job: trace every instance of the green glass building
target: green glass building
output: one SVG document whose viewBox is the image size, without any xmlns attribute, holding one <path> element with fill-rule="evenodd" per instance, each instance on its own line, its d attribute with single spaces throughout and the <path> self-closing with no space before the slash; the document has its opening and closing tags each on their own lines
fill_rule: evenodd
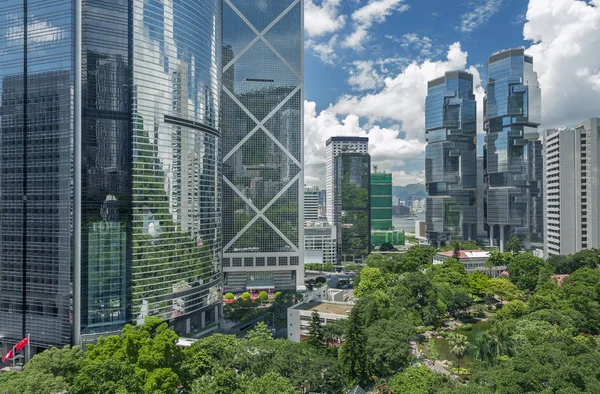
<svg viewBox="0 0 600 394">
<path fill-rule="evenodd" d="M 392 230 L 392 216 L 393 212 L 392 205 L 392 173 L 376 173 L 371 173 L 370 183 L 371 199 L 371 230 Z"/>
</svg>

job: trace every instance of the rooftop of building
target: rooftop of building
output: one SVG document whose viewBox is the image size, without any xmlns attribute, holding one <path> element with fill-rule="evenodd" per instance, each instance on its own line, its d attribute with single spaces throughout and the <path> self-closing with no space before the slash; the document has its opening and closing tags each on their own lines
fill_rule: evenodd
<svg viewBox="0 0 600 394">
<path fill-rule="evenodd" d="M 447 79 L 462 79 L 468 81 L 473 82 L 473 75 L 467 72 L 459 70 L 454 70 L 452 71 L 447 71 L 444 75 L 429 81 L 428 82 L 428 89 L 439 85 L 444 84 Z"/>
<path fill-rule="evenodd" d="M 487 258 L 491 255 L 489 251 L 481 250 L 461 250 L 460 249 L 458 258 L 460 259 L 481 258 Z M 453 257 L 454 255 L 454 251 L 449 251 L 443 252 L 437 253 L 445 257 Z"/>
<path fill-rule="evenodd" d="M 523 46 L 518 48 L 511 48 L 495 52 L 488 58 L 487 62 L 488 64 L 496 62 L 505 59 L 509 57 L 519 56 L 523 56 L 526 62 L 533 63 L 533 58 L 530 56 L 524 53 L 525 49 Z"/>
<path fill-rule="evenodd" d="M 364 137 L 344 136 L 336 136 L 328 139 L 326 143 L 328 145 L 332 143 L 333 142 L 368 142 L 368 137 Z"/>
<path fill-rule="evenodd" d="M 343 315 L 348 316 L 353 306 L 351 303 L 332 302 L 320 301 L 314 301 L 312 302 L 299 304 L 293 308 L 295 309 L 307 311 L 315 311 L 319 313 L 327 313 L 339 315 Z"/>
</svg>

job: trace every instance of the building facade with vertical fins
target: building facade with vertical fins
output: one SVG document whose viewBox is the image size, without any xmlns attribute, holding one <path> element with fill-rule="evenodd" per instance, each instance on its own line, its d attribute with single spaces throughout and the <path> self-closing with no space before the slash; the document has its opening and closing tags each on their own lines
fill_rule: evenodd
<svg viewBox="0 0 600 394">
<path fill-rule="evenodd" d="M 303 3 L 299 0 L 286 0 L 265 2 L 238 0 L 224 0 L 223 5 L 223 68 L 224 78 L 222 90 L 223 142 L 223 256 L 224 286 L 228 291 L 297 289 L 303 287 L 303 192 Z"/>
<path fill-rule="evenodd" d="M 450 71 L 441 77 L 428 82 L 428 94 L 426 100 L 426 143 L 425 168 L 427 196 L 426 203 L 426 231 L 429 242 L 434 245 L 440 245 L 452 240 L 466 240 L 475 239 L 477 219 L 476 204 L 476 104 L 473 92 L 473 75 L 460 71 Z"/>
<path fill-rule="evenodd" d="M 13 16 L 0 23 L 0 95 L 0 272 L 0 335 L 6 347 L 29 334 L 33 348 L 92 342 L 99 336 L 118 332 L 125 323 L 141 324 L 146 316 L 159 316 L 180 333 L 189 333 L 219 319 L 221 298 L 221 127 L 220 123 L 221 61 L 221 2 L 217 0 L 191 1 L 58 0 L 51 2 L 11 0 L 0 3 L 0 14 Z"/>
<path fill-rule="evenodd" d="M 484 151 L 484 172 L 487 185 L 486 196 L 486 223 L 489 228 L 490 245 L 497 245 L 502 251 L 506 241 L 512 236 L 518 236 L 526 247 L 530 247 L 532 242 L 540 242 L 543 237 L 542 190 L 542 158 L 538 130 L 541 120 L 541 93 L 536 72 L 533 69 L 533 58 L 525 54 L 522 48 L 497 52 L 488 58 L 486 70 L 486 83 L 484 103 L 484 129 L 486 133 Z"/>
<path fill-rule="evenodd" d="M 392 230 L 393 227 L 392 222 L 392 173 L 387 173 L 375 172 L 370 174 L 371 227 L 372 230 Z"/>
</svg>

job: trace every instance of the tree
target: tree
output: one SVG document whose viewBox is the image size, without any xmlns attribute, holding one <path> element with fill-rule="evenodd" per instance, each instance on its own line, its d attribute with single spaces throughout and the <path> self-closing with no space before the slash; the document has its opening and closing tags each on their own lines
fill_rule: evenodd
<svg viewBox="0 0 600 394">
<path fill-rule="evenodd" d="M 227 300 L 231 300 L 235 298 L 234 294 L 230 292 L 229 292 L 225 294 L 225 299 Z"/>
<path fill-rule="evenodd" d="M 250 293 L 246 292 L 245 292 L 243 293 L 242 293 L 241 297 L 243 300 L 247 300 L 251 298 L 251 297 Z"/>
<path fill-rule="evenodd" d="M 295 394 L 296 392 L 295 387 L 291 384 L 290 380 L 281 376 L 275 372 L 268 372 L 261 377 L 251 381 L 246 392 L 248 394 Z"/>
<path fill-rule="evenodd" d="M 388 243 L 384 243 L 379 247 L 379 251 L 383 251 L 381 252 L 388 251 L 396 251 L 396 249 L 391 243 L 387 242 Z"/>
<path fill-rule="evenodd" d="M 70 383 L 80 370 L 85 357 L 84 353 L 79 346 L 67 346 L 60 348 L 52 347 L 36 355 L 24 366 L 24 372 L 35 371 L 39 374 L 49 374 L 55 376 L 59 376 Z"/>
<path fill-rule="evenodd" d="M 489 281 L 490 278 L 485 274 L 481 272 L 477 271 L 468 275 L 469 289 L 470 293 L 475 296 L 483 297 L 488 287 Z"/>
<path fill-rule="evenodd" d="M 0 393 L 19 393 L 36 394 L 59 393 L 66 392 L 68 385 L 62 377 L 34 370 L 29 372 L 25 371 L 21 373 L 15 372 L 8 372 L 0 374 Z"/>
<path fill-rule="evenodd" d="M 509 273 L 509 278 L 519 289 L 533 291 L 536 287 L 541 267 L 543 266 L 544 261 L 540 258 L 536 257 L 529 253 L 522 253 L 515 256 L 512 261 L 508 264 L 507 268 Z"/>
<path fill-rule="evenodd" d="M 367 266 L 362 269 L 359 275 L 360 279 L 359 283 L 354 290 L 354 295 L 359 298 L 366 294 L 378 289 L 383 289 L 385 286 L 385 280 L 383 275 L 380 269 Z"/>
<path fill-rule="evenodd" d="M 362 319 L 360 315 L 360 302 L 354 306 L 347 320 L 347 324 L 343 342 L 340 348 L 339 353 L 340 360 L 344 366 L 349 377 L 360 384 L 367 382 L 368 378 L 366 367 L 366 336 L 364 330 Z"/>
<path fill-rule="evenodd" d="M 329 322 L 323 326 L 323 338 L 326 343 L 335 342 L 341 342 L 343 338 L 344 334 L 346 330 L 346 323 L 347 323 L 346 319 L 333 320 L 335 321 Z"/>
<path fill-rule="evenodd" d="M 449 380 L 445 375 L 433 372 L 425 366 L 413 366 L 395 375 L 388 383 L 395 393 L 404 394 L 402 393 L 419 394 L 430 394 L 439 392 L 442 389 L 449 386 Z"/>
<path fill-rule="evenodd" d="M 259 343 L 273 339 L 272 338 L 272 334 L 265 323 L 261 321 L 254 326 L 252 330 L 250 330 L 246 336 L 246 339 L 251 343 Z"/>
<path fill-rule="evenodd" d="M 528 310 L 527 304 L 520 300 L 512 300 L 503 306 L 497 314 L 497 317 L 501 319 L 515 319 L 527 314 Z"/>
<path fill-rule="evenodd" d="M 460 363 L 463 357 L 468 353 L 470 346 L 468 339 L 465 335 L 459 334 L 452 332 L 447 339 L 450 346 L 449 350 L 457 359 L 457 366 L 460 370 Z"/>
<path fill-rule="evenodd" d="M 412 358 L 411 348 L 408 343 L 409 339 L 415 334 L 413 328 L 408 323 L 395 320 L 382 320 L 377 321 L 365 330 L 367 339 L 365 350 L 367 355 L 367 369 L 370 376 L 376 376 L 379 378 L 386 378 L 391 377 L 399 371 L 409 366 Z"/>
<path fill-rule="evenodd" d="M 490 256 L 484 264 L 484 267 L 491 270 L 496 267 L 505 267 L 512 261 L 513 257 L 511 253 L 502 253 L 496 250 L 491 252 Z"/>
<path fill-rule="evenodd" d="M 311 317 L 308 329 L 307 336 L 307 343 L 313 346 L 322 346 L 324 341 L 324 337 L 323 328 L 321 323 L 321 319 L 319 314 L 317 311 L 313 311 Z"/>
<path fill-rule="evenodd" d="M 137 374 L 134 365 L 123 360 L 113 359 L 106 359 L 108 360 L 87 361 L 81 371 L 74 379 L 72 383 L 69 387 L 69 394 L 108 393 L 142 393 L 145 380 L 144 374 Z"/>
<path fill-rule="evenodd" d="M 505 278 L 494 278 L 489 280 L 488 285 L 487 293 L 493 295 L 494 295 L 503 301 L 510 301 L 523 298 L 523 294 L 512 282 Z"/>
<path fill-rule="evenodd" d="M 509 240 L 506 245 L 506 247 L 505 247 L 507 251 L 511 252 L 512 255 L 518 254 L 521 250 L 521 246 L 519 237 L 514 235 L 509 239 Z"/>
<path fill-rule="evenodd" d="M 258 297 L 262 302 L 266 302 L 267 301 L 269 297 L 268 298 L 268 293 L 264 291 L 261 291 L 258 296 Z"/>
<path fill-rule="evenodd" d="M 461 248 L 460 242 L 456 241 L 453 241 L 451 244 L 452 249 L 453 253 L 452 257 L 456 259 L 458 259 L 460 258 L 460 254 Z"/>
<path fill-rule="evenodd" d="M 247 378 L 243 374 L 239 374 L 236 370 L 230 368 L 218 367 L 213 370 L 211 374 L 203 376 L 193 382 L 192 389 L 192 394 L 245 394 L 247 386 Z"/>
</svg>

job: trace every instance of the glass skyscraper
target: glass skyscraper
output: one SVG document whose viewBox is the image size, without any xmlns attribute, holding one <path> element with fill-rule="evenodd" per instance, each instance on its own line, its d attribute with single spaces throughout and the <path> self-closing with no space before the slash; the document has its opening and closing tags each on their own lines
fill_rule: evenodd
<svg viewBox="0 0 600 394">
<path fill-rule="evenodd" d="M 541 122 L 541 95 L 537 75 L 533 70 L 533 59 L 520 48 L 498 52 L 489 57 L 487 63 L 486 95 L 484 101 L 484 130 L 486 131 L 484 153 L 485 178 L 487 183 L 486 206 L 486 222 L 489 227 L 490 244 L 497 244 L 503 251 L 505 242 L 510 236 L 516 235 L 527 245 L 533 242 L 542 240 L 543 229 L 542 208 L 542 164 L 541 145 L 537 129 Z"/>
<path fill-rule="evenodd" d="M 426 230 L 428 240 L 436 246 L 452 240 L 462 240 L 475 239 L 477 222 L 476 201 L 476 104 L 473 92 L 473 75 L 460 71 L 450 71 L 443 76 L 428 82 L 428 94 L 426 100 L 426 145 L 425 167 L 427 196 L 426 203 Z"/>
<path fill-rule="evenodd" d="M 371 209 L 370 186 L 370 157 L 369 153 L 343 152 L 335 156 L 334 195 L 334 223 L 336 227 L 338 246 L 338 262 L 362 262 L 369 254 L 371 250 Z"/>
<path fill-rule="evenodd" d="M 221 1 L 62 0 L 48 1 L 9 0 L 0 3 L 0 251 L 0 336 L 10 344 L 30 333 L 32 345 L 42 347 L 92 341 L 99 335 L 116 332 L 126 323 L 141 323 L 146 315 L 159 316 L 182 334 L 216 321 L 220 312 L 221 256 L 221 141 L 220 108 L 222 53 Z"/>
<path fill-rule="evenodd" d="M 222 89 L 223 143 L 223 253 L 224 287 L 231 291 L 244 290 L 296 289 L 303 286 L 303 143 L 303 6 L 300 0 L 259 1 L 238 0 L 223 0 L 223 85 Z"/>
</svg>

